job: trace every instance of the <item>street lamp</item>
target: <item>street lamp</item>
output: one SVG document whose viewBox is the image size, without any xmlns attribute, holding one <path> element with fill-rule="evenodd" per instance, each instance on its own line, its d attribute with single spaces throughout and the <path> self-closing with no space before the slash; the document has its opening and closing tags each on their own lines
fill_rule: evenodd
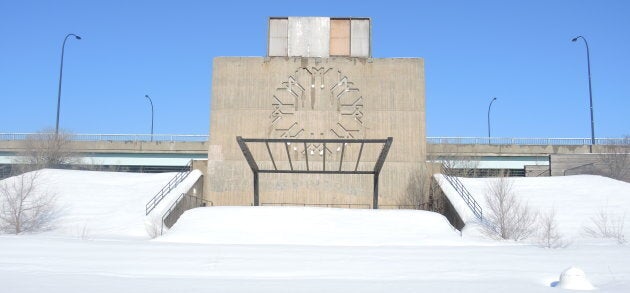
<svg viewBox="0 0 630 293">
<path fill-rule="evenodd" d="M 576 42 L 577 40 L 581 38 L 584 42 L 586 46 L 587 58 L 588 77 L 589 89 L 590 113 L 591 123 L 591 145 L 595 145 L 594 123 L 593 108 L 592 92 L 591 83 L 590 60 L 590 54 L 588 44 L 586 39 L 582 36 L 578 36 L 574 38 L 573 37 L 572 42 Z"/>
<path fill-rule="evenodd" d="M 488 108 L 487 120 L 488 126 L 488 140 L 490 144 L 491 133 L 490 122 L 490 113 L 491 107 L 494 101 L 498 99 L 495 96 L 491 101 Z"/>
<path fill-rule="evenodd" d="M 56 120 L 55 134 L 55 138 L 57 138 L 59 130 L 59 126 L 60 106 L 61 95 L 62 81 L 63 65 L 64 55 L 65 45 L 67 40 L 70 36 L 74 36 L 76 40 L 81 40 L 81 37 L 77 35 L 71 33 L 66 35 L 63 42 L 61 54 L 61 61 L 59 78 L 58 95 L 57 111 Z"/>
<path fill-rule="evenodd" d="M 147 95 L 145 95 L 145 99 L 146 97 L 149 101 L 151 106 L 151 141 L 153 141 L 153 131 L 154 113 L 153 104 L 151 98 Z"/>
</svg>

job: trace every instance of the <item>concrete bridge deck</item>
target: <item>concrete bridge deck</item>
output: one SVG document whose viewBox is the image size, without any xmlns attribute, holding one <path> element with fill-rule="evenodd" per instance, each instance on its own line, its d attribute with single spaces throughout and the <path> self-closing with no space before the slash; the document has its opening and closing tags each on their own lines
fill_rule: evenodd
<svg viewBox="0 0 630 293">
<path fill-rule="evenodd" d="M 609 153 L 613 147 L 624 153 L 630 153 L 630 138 L 614 138 L 596 139 L 596 145 L 590 145 L 590 138 L 509 138 L 457 137 L 427 137 L 427 160 L 436 161 L 445 158 L 464 160 L 473 160 L 477 162 L 476 168 L 485 169 L 522 169 L 526 166 L 540 166 L 544 169 L 551 170 L 551 175 L 562 175 L 569 169 L 582 165 L 596 162 L 599 154 Z M 116 166 L 185 166 L 190 159 L 207 159 L 209 145 L 207 135 L 158 135 L 120 134 L 78 134 L 69 136 L 69 148 L 80 156 L 84 164 Z M 25 150 L 25 141 L 33 134 L 23 133 L 0 133 L 0 165 L 12 164 L 21 152 Z"/>
</svg>

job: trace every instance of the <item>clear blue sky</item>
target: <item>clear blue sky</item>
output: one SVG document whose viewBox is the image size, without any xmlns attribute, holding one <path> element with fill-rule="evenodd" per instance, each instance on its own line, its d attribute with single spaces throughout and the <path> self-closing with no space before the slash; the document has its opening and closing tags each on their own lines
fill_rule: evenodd
<svg viewBox="0 0 630 293">
<path fill-rule="evenodd" d="M 0 0 L 0 132 L 31 132 L 55 125 L 60 53 L 64 36 L 68 33 L 79 34 L 83 40 L 67 40 L 65 55 L 60 127 L 75 133 L 148 133 L 150 129 L 150 107 L 143 95 L 150 94 L 155 105 L 155 133 L 208 134 L 209 124 L 212 60 L 215 56 L 263 56 L 266 52 L 267 20 L 268 16 L 356 16 L 373 18 L 373 57 L 425 57 L 427 116 L 427 135 L 432 136 L 487 136 L 487 107 L 492 97 L 499 97 L 492 107 L 492 135 L 500 137 L 590 137 L 590 125 L 586 50 L 583 42 L 574 43 L 570 40 L 579 34 L 586 37 L 590 45 L 596 137 L 619 137 L 630 134 L 630 1 L 342 1 L 36 1 Z"/>
</svg>

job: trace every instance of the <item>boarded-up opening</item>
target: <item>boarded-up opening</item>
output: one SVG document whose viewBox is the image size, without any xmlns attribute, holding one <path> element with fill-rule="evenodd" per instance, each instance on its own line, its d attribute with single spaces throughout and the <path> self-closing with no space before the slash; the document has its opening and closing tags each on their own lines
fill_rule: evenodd
<svg viewBox="0 0 630 293">
<path fill-rule="evenodd" d="M 351 19 L 351 56 L 356 57 L 370 57 L 370 19 Z"/>
<path fill-rule="evenodd" d="M 283 56 L 320 57 L 343 56 L 369 58 L 371 54 L 371 21 L 367 18 L 338 18 L 316 17 L 271 17 L 269 21 L 268 40 L 268 57 Z"/>
<path fill-rule="evenodd" d="M 268 52 L 268 56 L 288 56 L 288 19 L 284 18 L 271 18 L 269 21 L 269 35 Z"/>
<path fill-rule="evenodd" d="M 350 56 L 350 19 L 331 19 L 330 24 L 330 56 Z"/>
</svg>

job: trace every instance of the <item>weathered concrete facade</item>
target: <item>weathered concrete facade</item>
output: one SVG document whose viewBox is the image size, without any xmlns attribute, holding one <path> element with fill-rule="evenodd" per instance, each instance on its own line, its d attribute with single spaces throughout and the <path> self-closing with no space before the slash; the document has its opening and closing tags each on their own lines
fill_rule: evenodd
<svg viewBox="0 0 630 293">
<path fill-rule="evenodd" d="M 383 139 L 391 136 L 394 140 L 380 176 L 380 204 L 400 204 L 411 182 L 410 178 L 425 161 L 426 155 L 425 132 L 425 89 L 423 60 L 418 58 L 398 59 L 376 59 L 343 57 L 321 58 L 291 57 L 221 57 L 214 59 L 208 169 L 205 191 L 207 199 L 213 201 L 215 205 L 250 205 L 253 201 L 252 174 L 236 141 L 236 136 L 247 138 L 351 138 Z M 260 192 L 262 204 L 294 203 L 299 204 L 354 204 L 370 207 L 373 188 L 372 176 L 360 175 L 260 174 Z M 317 164 L 318 153 L 326 152 L 334 163 L 340 160 L 337 146 L 323 147 L 312 145 L 310 155 L 293 150 L 291 154 L 293 163 L 304 164 L 307 155 L 312 164 Z M 361 167 L 373 166 L 380 149 L 364 150 Z M 251 150 L 259 164 L 271 164 L 266 150 Z M 345 161 L 351 162 L 359 150 L 347 150 Z"/>
</svg>

